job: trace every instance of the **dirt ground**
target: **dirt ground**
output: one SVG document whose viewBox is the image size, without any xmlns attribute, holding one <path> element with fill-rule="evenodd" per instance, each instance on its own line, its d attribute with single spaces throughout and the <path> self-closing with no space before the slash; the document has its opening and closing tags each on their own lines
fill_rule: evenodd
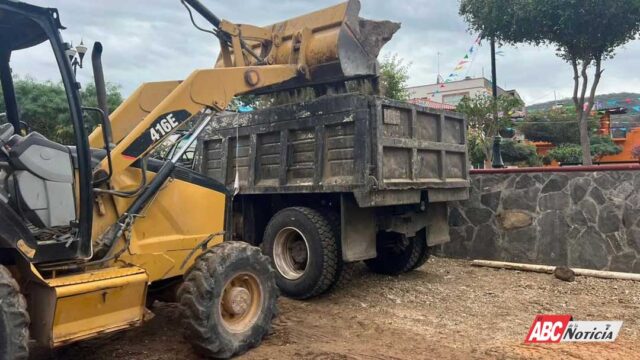
<svg viewBox="0 0 640 360">
<path fill-rule="evenodd" d="M 488 358 L 506 359 L 523 358 L 603 359 L 640 359 L 640 282 L 577 277 L 574 283 L 561 282 L 551 275 L 473 267 L 466 261 L 433 258 L 419 270 L 397 277 L 382 276 L 370 273 L 360 265 L 351 283 L 325 296 L 308 301 L 280 300 L 280 314 L 274 324 L 273 333 L 257 348 L 244 355 L 240 359 L 447 359 Z M 55 359 L 197 359 L 177 328 L 179 313 L 175 304 L 155 303 L 153 310 L 157 316 L 142 327 L 106 338 L 70 346 L 57 352 Z M 537 313 L 571 313 L 576 320 L 624 320 L 617 342 L 602 344 L 582 344 L 524 345 L 523 340 Z"/>
</svg>

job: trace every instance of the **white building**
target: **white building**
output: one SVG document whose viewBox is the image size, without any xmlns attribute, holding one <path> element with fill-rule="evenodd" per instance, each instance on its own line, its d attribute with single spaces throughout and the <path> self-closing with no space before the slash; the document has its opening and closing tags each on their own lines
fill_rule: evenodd
<svg viewBox="0 0 640 360">
<path fill-rule="evenodd" d="M 445 83 L 432 84 L 428 85 L 416 86 L 407 88 L 410 100 L 427 100 L 435 102 L 453 105 L 457 105 L 460 100 L 465 96 L 473 97 L 479 94 L 485 94 L 490 95 L 492 92 L 491 82 L 485 78 L 467 78 L 467 79 Z M 516 97 L 522 100 L 516 90 L 510 90 L 506 91 L 498 86 L 498 96 L 506 93 Z"/>
</svg>

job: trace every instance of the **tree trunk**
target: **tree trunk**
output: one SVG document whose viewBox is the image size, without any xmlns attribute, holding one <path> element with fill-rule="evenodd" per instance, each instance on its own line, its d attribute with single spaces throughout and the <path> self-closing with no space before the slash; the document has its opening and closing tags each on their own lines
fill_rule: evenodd
<svg viewBox="0 0 640 360">
<path fill-rule="evenodd" d="M 592 160 L 590 152 L 590 136 L 588 126 L 588 122 L 589 112 L 583 111 L 579 116 L 579 120 L 580 140 L 582 151 L 583 156 L 582 165 L 592 165 Z"/>
<path fill-rule="evenodd" d="M 585 98 L 588 85 L 588 78 L 587 69 L 591 61 L 583 60 L 581 73 L 582 79 L 582 87 L 579 102 L 580 107 L 577 112 L 580 131 L 580 140 L 582 151 L 582 165 L 592 165 L 592 160 L 590 152 L 590 136 L 588 126 L 589 110 L 585 108 Z"/>
</svg>

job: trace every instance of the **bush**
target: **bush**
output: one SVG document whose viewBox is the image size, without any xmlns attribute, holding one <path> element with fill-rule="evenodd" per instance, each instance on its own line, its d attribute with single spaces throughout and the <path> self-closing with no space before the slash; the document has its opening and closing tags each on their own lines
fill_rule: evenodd
<svg viewBox="0 0 640 360">
<path fill-rule="evenodd" d="M 501 146 L 501 154 L 504 162 L 515 165 L 518 164 L 523 164 L 527 166 L 537 166 L 540 164 L 540 160 L 537 154 L 536 147 L 533 145 L 515 141 L 507 140 L 503 140 Z"/>
<path fill-rule="evenodd" d="M 606 136 L 594 136 L 589 139 L 591 144 L 590 151 L 591 155 L 594 160 L 599 160 L 602 156 L 613 155 L 620 153 L 622 149 L 614 143 L 610 137 Z M 549 151 L 549 157 L 561 163 L 582 163 L 582 150 L 580 145 L 572 144 L 564 144 Z"/>
<path fill-rule="evenodd" d="M 623 150 L 619 146 L 615 144 L 611 138 L 607 136 L 593 136 L 590 140 L 590 148 L 591 154 L 594 159 L 600 159 L 602 156 L 619 154 Z"/>
<path fill-rule="evenodd" d="M 564 144 L 550 150 L 547 155 L 550 159 L 558 161 L 560 163 L 569 163 L 578 164 L 582 163 L 582 150 L 580 145 L 570 144 Z"/>
</svg>

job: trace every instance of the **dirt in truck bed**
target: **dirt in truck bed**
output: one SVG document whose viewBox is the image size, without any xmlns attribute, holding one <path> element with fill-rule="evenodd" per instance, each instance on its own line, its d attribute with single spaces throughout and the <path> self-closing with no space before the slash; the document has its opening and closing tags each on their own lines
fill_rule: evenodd
<svg viewBox="0 0 640 360">
<path fill-rule="evenodd" d="M 298 301 L 280 298 L 280 316 L 275 320 L 272 334 L 257 348 L 243 355 L 240 359 L 411 359 L 434 358 L 452 359 L 469 358 L 555 358 L 576 359 L 607 358 L 640 359 L 640 282 L 577 277 L 575 282 L 569 283 L 555 279 L 553 275 L 472 267 L 468 261 L 433 258 L 417 271 L 395 277 L 372 274 L 363 266 L 358 266 L 353 279 L 348 285 L 322 297 L 307 301 Z M 153 310 L 157 316 L 142 327 L 98 340 L 81 343 L 58 351 L 56 359 L 198 359 L 177 329 L 180 316 L 177 305 L 155 302 Z M 623 326 L 616 343 L 525 345 L 523 341 L 535 315 L 540 313 L 555 314 L 572 314 L 576 320 L 624 320 Z M 35 354 L 34 359 L 47 358 Z"/>
</svg>

